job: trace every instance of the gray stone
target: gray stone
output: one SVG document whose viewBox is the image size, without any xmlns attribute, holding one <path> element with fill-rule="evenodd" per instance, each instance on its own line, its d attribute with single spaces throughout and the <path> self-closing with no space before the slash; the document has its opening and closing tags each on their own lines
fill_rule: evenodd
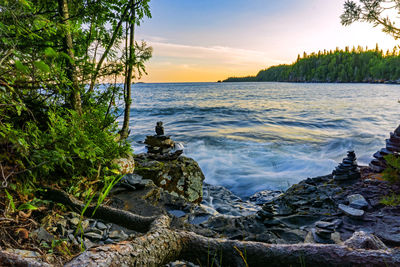
<svg viewBox="0 0 400 267">
<path fill-rule="evenodd" d="M 364 215 L 364 211 L 362 210 L 356 209 L 349 206 L 343 204 L 339 204 L 338 208 L 344 213 L 349 216 L 357 218 L 361 218 Z"/>
<path fill-rule="evenodd" d="M 91 232 L 86 232 L 88 233 L 84 233 L 84 236 L 93 240 L 101 240 L 103 238 L 102 235 L 101 235 L 97 233 Z"/>
<path fill-rule="evenodd" d="M 124 231 L 120 230 L 115 230 L 111 232 L 110 233 L 108 237 L 111 239 L 121 241 L 127 239 L 129 237 Z"/>
<path fill-rule="evenodd" d="M 90 240 L 86 238 L 84 240 L 84 245 L 86 249 L 88 249 L 95 246 L 97 245 L 95 244 Z"/>
<path fill-rule="evenodd" d="M 106 230 L 107 228 L 107 227 L 104 223 L 100 222 L 97 222 L 96 227 L 101 230 Z"/>
<path fill-rule="evenodd" d="M 351 248 L 356 249 L 369 249 L 373 250 L 384 249 L 384 250 L 388 249 L 386 245 L 377 237 L 371 234 L 366 233 L 362 231 L 358 231 L 360 232 L 355 232 L 352 237 L 344 242 L 345 245 Z"/>
<path fill-rule="evenodd" d="M 361 194 L 355 194 L 347 197 L 348 203 L 349 201 L 349 206 L 356 209 L 364 209 L 368 207 L 368 203 L 365 199 Z"/>
</svg>

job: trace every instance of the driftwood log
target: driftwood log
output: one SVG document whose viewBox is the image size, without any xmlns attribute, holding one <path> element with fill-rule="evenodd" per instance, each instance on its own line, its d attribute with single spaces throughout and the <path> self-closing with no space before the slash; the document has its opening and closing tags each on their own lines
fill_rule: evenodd
<svg viewBox="0 0 400 267">
<path fill-rule="evenodd" d="M 123 225 L 129 225 L 131 229 L 149 229 L 146 233 L 131 240 L 92 248 L 84 252 L 65 265 L 68 266 L 160 266 L 175 260 L 185 260 L 205 266 L 316 266 L 320 265 L 329 266 L 400 266 L 400 249 L 376 250 L 352 249 L 343 245 L 299 244 L 294 245 L 272 244 L 221 239 L 217 238 L 207 238 L 191 232 L 170 229 L 170 217 L 163 215 L 156 219 L 139 216 L 126 211 L 121 211 L 102 205 L 100 214 L 96 212 L 96 217 L 113 223 L 122 224 L 115 217 L 116 213 L 123 221 Z M 63 201 L 67 200 L 69 205 L 76 205 L 80 202 L 65 194 L 57 192 L 58 200 Z M 58 189 L 51 192 L 56 193 Z"/>
<path fill-rule="evenodd" d="M 96 207 L 95 205 L 90 205 L 85 211 L 84 216 L 88 217 L 92 217 L 98 219 L 102 219 L 109 222 L 125 227 L 129 229 L 144 233 L 148 231 L 151 224 L 157 217 L 155 216 L 150 217 L 146 217 L 134 214 L 130 212 L 110 207 L 104 205 L 100 205 L 93 216 L 92 215 Z M 41 193 L 44 198 L 69 206 L 74 210 L 80 212 L 84 209 L 85 205 L 84 203 L 76 199 L 70 195 L 61 190 L 49 188 L 46 188 L 44 192 Z"/>
<path fill-rule="evenodd" d="M 34 259 L 29 258 L 25 258 L 20 255 L 15 254 L 5 251 L 0 250 L 0 266 L 4 266 L 23 267 L 48 267 L 52 266 L 48 264 L 43 262 L 39 262 Z"/>
</svg>

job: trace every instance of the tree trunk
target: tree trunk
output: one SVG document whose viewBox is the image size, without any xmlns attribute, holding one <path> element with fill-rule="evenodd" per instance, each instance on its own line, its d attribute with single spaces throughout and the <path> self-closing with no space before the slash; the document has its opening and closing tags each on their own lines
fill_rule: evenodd
<svg viewBox="0 0 400 267">
<path fill-rule="evenodd" d="M 71 90 L 70 95 L 70 102 L 72 107 L 78 114 L 82 114 L 82 108 L 80 90 L 78 79 L 78 76 L 75 64 L 74 52 L 70 25 L 69 20 L 69 15 L 68 4 L 67 0 L 58 0 L 59 12 L 62 20 L 62 24 L 64 24 L 64 36 L 63 43 L 65 52 L 69 57 L 70 59 L 66 61 L 67 67 L 66 66 L 67 72 L 67 78 L 71 81 L 72 85 L 70 86 Z"/>
<path fill-rule="evenodd" d="M 122 24 L 128 14 L 129 8 L 129 3 L 125 8 L 123 13 L 114 31 L 110 41 L 105 49 L 105 50 L 96 66 L 96 68 L 91 78 L 91 80 L 89 88 L 89 93 L 92 93 L 94 90 L 94 86 L 102 65 L 107 56 L 111 49 L 118 35 L 118 33 L 122 26 Z M 135 6 L 132 8 L 136 8 Z"/>
<path fill-rule="evenodd" d="M 126 75 L 127 75 L 126 80 L 126 84 L 125 86 L 126 90 L 124 95 L 125 97 L 124 101 L 125 101 L 124 119 L 122 128 L 120 132 L 121 139 L 125 139 L 128 137 L 129 133 L 130 108 L 132 100 L 131 97 L 132 79 L 134 63 L 135 51 L 134 43 L 135 17 L 135 9 L 133 4 L 131 9 L 132 17 L 130 23 L 130 27 L 129 46 L 129 50 L 128 67 Z"/>
<path fill-rule="evenodd" d="M 8 252 L 0 250 L 0 266 L 5 267 L 9 266 L 12 267 L 48 267 L 52 266 L 46 263 L 37 261 L 34 259 L 27 258 L 20 255 L 15 254 Z"/>
<path fill-rule="evenodd" d="M 190 232 L 169 230 L 169 217 L 163 216 L 153 222 L 148 233 L 132 240 L 93 248 L 84 252 L 70 262 L 65 266 L 159 266 L 177 260 L 186 260 L 204 266 L 364 266 L 400 266 L 400 250 L 375 250 L 351 249 L 345 246 L 337 245 L 305 244 L 286 245 L 280 244 L 270 244 L 212 238 L 207 238 Z"/>
<path fill-rule="evenodd" d="M 84 252 L 65 265 L 68 266 L 159 266 L 177 260 L 186 260 L 204 266 L 360 266 L 364 267 L 373 266 L 400 266 L 400 249 L 376 250 L 353 249 L 343 245 L 305 244 L 269 244 L 257 242 L 230 240 L 204 237 L 191 232 L 170 229 L 170 218 L 165 215 L 157 217 L 144 217 L 124 211 L 111 208 L 101 205 L 98 209 L 95 216 L 100 219 L 122 225 L 131 229 L 136 229 L 147 233 L 143 235 L 139 235 L 132 240 L 92 248 Z M 75 208 L 83 208 L 83 203 L 59 190 L 48 189 L 44 196 L 50 199 Z M 90 216 L 94 207 L 89 207 L 86 215 Z"/>
</svg>

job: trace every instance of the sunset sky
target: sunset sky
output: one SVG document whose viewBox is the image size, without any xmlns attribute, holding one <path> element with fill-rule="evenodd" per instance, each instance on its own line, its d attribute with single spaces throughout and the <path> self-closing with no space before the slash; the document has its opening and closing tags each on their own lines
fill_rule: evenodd
<svg viewBox="0 0 400 267">
<path fill-rule="evenodd" d="M 142 77 L 141 82 L 204 82 L 221 80 L 231 76 L 241 76 L 254 75 L 260 70 L 276 64 L 291 63 L 296 60 L 298 54 L 315 52 L 319 50 L 349 47 L 360 45 L 374 48 L 377 42 L 384 50 L 392 48 L 400 43 L 371 25 L 366 23 L 357 23 L 348 27 L 341 26 L 339 17 L 342 13 L 344 0 L 252 0 L 248 1 L 240 0 L 151 0 L 151 9 L 153 18 L 144 20 L 141 26 L 137 30 L 137 39 L 147 41 L 154 49 L 153 57 L 147 65 L 148 76 Z"/>
</svg>

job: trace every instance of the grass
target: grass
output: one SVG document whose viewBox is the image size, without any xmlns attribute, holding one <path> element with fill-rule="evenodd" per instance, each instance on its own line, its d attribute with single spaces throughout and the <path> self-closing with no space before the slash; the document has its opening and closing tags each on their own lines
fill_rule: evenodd
<svg viewBox="0 0 400 267">
<path fill-rule="evenodd" d="M 399 206 L 400 204 L 400 195 L 398 194 L 391 194 L 393 195 L 386 196 L 380 201 L 383 205 L 390 206 Z"/>
</svg>

